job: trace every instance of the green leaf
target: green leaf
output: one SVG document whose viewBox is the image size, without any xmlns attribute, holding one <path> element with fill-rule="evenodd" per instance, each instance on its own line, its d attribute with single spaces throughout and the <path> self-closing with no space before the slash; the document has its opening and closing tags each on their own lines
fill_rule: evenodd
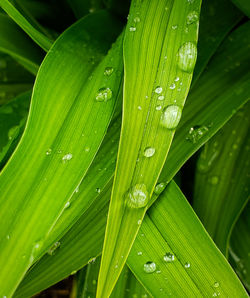
<svg viewBox="0 0 250 298">
<path fill-rule="evenodd" d="M 52 40 L 50 40 L 45 34 L 44 36 L 44 32 L 41 32 L 41 27 L 32 19 L 30 19 L 25 18 L 23 12 L 21 14 L 18 10 L 10 1 L 6 0 L 0 0 L 0 5 L 11 18 L 29 35 L 38 45 L 46 51 L 48 51 L 52 45 Z M 30 20 L 33 22 L 31 24 Z"/>
<path fill-rule="evenodd" d="M 31 92 L 27 92 L 19 96 L 10 102 L 0 107 L 0 128 L 1 132 L 0 139 L 0 170 L 13 152 L 17 144 L 20 139 L 23 132 L 28 112 L 30 101 L 31 96 Z"/>
<path fill-rule="evenodd" d="M 194 72 L 194 76 L 192 82 L 192 87 L 193 87 L 209 61 L 225 37 L 233 28 L 237 24 L 242 20 L 243 16 L 239 10 L 235 9 L 235 6 L 226 0 L 203 0 L 202 2 L 200 22 L 197 61 Z"/>
<path fill-rule="evenodd" d="M 0 181 L 2 199 L 0 203 L 1 207 L 1 219 L 4 223 L 1 233 L 1 251 L 0 262 L 1 266 L 0 281 L 13 268 L 8 280 L 1 286 L 0 295 L 12 295 L 29 266 L 46 251 L 47 238 L 54 225 L 63 213 L 70 209 L 71 197 L 84 176 L 98 149 L 111 119 L 119 93 L 121 83 L 122 65 L 122 35 L 117 41 L 108 54 L 104 57 L 119 31 L 120 25 L 107 12 L 103 11 L 83 19 L 71 27 L 58 39 L 49 52 L 40 68 L 33 92 L 30 112 L 27 125 L 23 137 L 14 154 L 1 174 Z M 108 77 L 105 72 L 107 66 L 112 66 L 115 72 Z"/>
<path fill-rule="evenodd" d="M 97 281 L 101 259 L 98 257 L 97 259 L 93 259 L 88 265 L 87 268 L 82 269 L 81 271 L 76 274 L 76 282 L 77 286 L 76 293 L 74 298 L 89 297 L 96 297 Z M 148 297 L 146 290 L 142 286 L 136 279 L 130 270 L 125 266 L 111 295 L 112 298 L 121 297 L 127 298 L 128 297 Z"/>
<path fill-rule="evenodd" d="M 34 77 L 28 72 L 13 59 L 8 55 L 0 53 L 0 106 L 8 102 L 19 94 L 32 88 Z"/>
<path fill-rule="evenodd" d="M 249 119 L 250 105 L 248 104 L 233 117 L 204 147 L 198 160 L 195 181 L 195 186 L 193 203 L 194 209 L 206 228 L 212 238 L 223 253 L 227 256 L 230 235 L 234 225 L 239 215 L 246 204 L 248 199 L 248 193 L 246 190 L 249 182 L 248 175 L 248 166 L 250 159 L 248 150 L 250 145 L 249 130 Z"/>
<path fill-rule="evenodd" d="M 0 14 L 0 51 L 10 55 L 14 58 L 19 62 L 32 73 L 35 74 L 37 73 L 39 66 L 43 58 L 43 53 L 41 49 L 35 45 L 27 35 L 7 16 L 1 13 Z"/>
<path fill-rule="evenodd" d="M 191 91 L 188 98 L 181 122 L 177 129 L 176 135 L 169 153 L 166 164 L 163 169 L 157 189 L 158 193 L 165 188 L 166 182 L 171 180 L 188 158 L 192 155 L 209 139 L 232 117 L 234 111 L 243 105 L 249 98 L 248 88 L 250 80 L 245 75 L 247 65 L 245 61 L 250 58 L 247 46 L 239 47 L 237 36 L 241 37 L 250 32 L 250 23 L 247 23 L 237 30 L 227 39 L 211 62 L 208 68 L 200 78 L 201 83 L 196 85 L 196 90 Z M 72 216 L 77 209 L 82 216 L 61 240 L 52 233 L 51 241 L 60 241 L 61 245 L 53 256 L 45 256 L 29 271 L 17 292 L 16 297 L 25 297 L 30 296 L 69 275 L 72 271 L 80 269 L 91 259 L 100 254 L 102 245 L 106 220 L 106 216 L 110 194 L 118 141 L 119 137 L 119 127 L 120 119 L 116 119 L 111 127 L 95 160 L 79 188 L 79 192 L 74 195 L 76 199 L 67 213 L 63 214 L 54 229 L 60 229 L 61 221 L 66 223 L 69 228 L 72 221 Z M 212 126 L 195 142 L 188 140 L 190 128 L 196 125 L 207 125 L 214 122 Z M 225 55 L 232 57 L 231 63 L 240 62 L 239 68 L 226 72 L 222 72 L 228 66 L 228 61 L 221 58 Z M 204 96 L 204 90 L 209 90 L 209 96 Z M 243 88 L 241 93 L 236 92 L 239 87 Z M 158 197 L 155 193 L 153 200 Z"/>
<path fill-rule="evenodd" d="M 185 1 L 146 1 L 142 2 L 136 0 L 132 2 L 124 40 L 124 65 L 125 69 L 123 115 L 118 157 L 111 199 L 104 243 L 97 293 L 97 297 L 109 296 L 125 263 L 139 228 L 138 221 L 143 219 L 149 201 L 170 147 L 176 128 L 180 120 L 183 107 L 189 89 L 196 60 L 197 50 L 196 48 L 200 5 L 200 0 L 192 3 Z"/>
<path fill-rule="evenodd" d="M 166 297 L 171 295 L 174 297 L 210 297 L 214 296 L 231 297 L 249 297 L 227 261 L 215 245 L 200 222 L 180 190 L 174 182 L 171 182 L 160 198 L 149 210 L 148 215 L 144 220 L 128 259 L 128 264 L 136 276 L 153 297 Z M 148 262 L 153 262 L 154 266 L 147 267 Z M 151 274 L 148 269 L 151 269 Z"/>
<path fill-rule="evenodd" d="M 250 204 L 248 203 L 245 208 L 234 227 L 231 237 L 230 242 L 229 254 L 229 258 L 230 262 L 243 283 L 249 292 L 250 290 L 250 274 L 249 276 L 250 268 L 250 256 L 249 252 L 250 242 L 250 237 L 249 233 L 250 227 L 250 219 L 249 215 L 250 209 Z"/>
<path fill-rule="evenodd" d="M 230 0 L 247 16 L 248 16 L 249 19 L 250 17 L 250 4 L 248 0 Z"/>
</svg>

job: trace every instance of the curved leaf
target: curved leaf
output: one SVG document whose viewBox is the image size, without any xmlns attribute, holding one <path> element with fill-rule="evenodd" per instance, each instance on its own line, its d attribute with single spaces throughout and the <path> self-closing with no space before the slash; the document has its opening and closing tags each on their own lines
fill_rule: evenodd
<svg viewBox="0 0 250 298">
<path fill-rule="evenodd" d="M 98 149 L 111 119 L 119 93 L 122 72 L 121 55 L 122 36 L 117 41 L 106 57 L 104 57 L 120 28 L 119 24 L 104 11 L 81 20 L 66 31 L 56 42 L 47 55 L 41 67 L 34 87 L 30 112 L 27 125 L 23 136 L 15 152 L 4 169 L 0 177 L 1 193 L 1 221 L 3 225 L 1 232 L 0 243 L 1 251 L 0 262 L 1 266 L 0 281 L 9 272 L 8 279 L 0 289 L 0 295 L 11 296 L 28 268 L 43 252 L 46 248 L 48 235 L 59 218 L 70 206 L 72 195 L 84 176 Z M 109 76 L 105 75 L 106 66 L 112 66 L 115 70 L 113 75 Z M 113 26 L 117 29 L 109 33 Z"/>
<path fill-rule="evenodd" d="M 223 253 L 227 256 L 228 250 L 229 238 L 234 225 L 240 213 L 246 204 L 248 199 L 248 194 L 246 190 L 249 180 L 247 176 L 248 170 L 248 166 L 250 159 L 248 150 L 250 145 L 249 130 L 249 126 L 250 122 L 248 117 L 250 110 L 250 105 L 248 104 L 233 117 L 204 147 L 198 160 L 195 181 L 195 186 L 193 203 L 194 209 L 206 228 L 212 238 Z"/>
<path fill-rule="evenodd" d="M 126 32 L 124 39 L 124 66 L 125 70 L 124 85 L 124 96 L 122 125 L 118 156 L 104 243 L 97 293 L 97 297 L 109 296 L 124 265 L 139 228 L 137 222 L 142 220 L 149 201 L 170 147 L 176 128 L 180 120 L 183 106 L 189 89 L 196 60 L 197 51 L 196 46 L 197 42 L 200 1 L 191 2 L 185 1 L 136 1 L 132 1 Z"/>
<path fill-rule="evenodd" d="M 248 0 L 230 0 L 247 16 L 248 16 L 249 19 L 250 17 L 250 4 Z"/>
</svg>

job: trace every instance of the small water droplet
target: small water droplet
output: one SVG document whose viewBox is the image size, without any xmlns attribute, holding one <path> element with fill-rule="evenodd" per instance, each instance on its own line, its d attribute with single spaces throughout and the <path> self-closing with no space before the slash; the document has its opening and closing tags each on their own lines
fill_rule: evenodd
<svg viewBox="0 0 250 298">
<path fill-rule="evenodd" d="M 186 262 L 184 265 L 185 268 L 190 268 L 190 266 L 191 266 L 189 262 Z"/>
<path fill-rule="evenodd" d="M 143 154 L 145 157 L 152 157 L 155 153 L 155 148 L 151 147 L 146 147 Z"/>
<path fill-rule="evenodd" d="M 139 226 L 142 222 L 142 220 L 138 220 L 137 223 Z"/>
<path fill-rule="evenodd" d="M 14 126 L 10 128 L 8 132 L 8 139 L 11 140 L 16 138 L 17 137 L 20 130 L 19 126 Z"/>
<path fill-rule="evenodd" d="M 141 208 L 146 206 L 148 202 L 148 193 L 145 185 L 143 184 L 136 184 L 127 195 L 127 203 L 128 207 L 133 208 Z"/>
<path fill-rule="evenodd" d="M 219 282 L 215 282 L 214 285 L 215 288 L 219 287 Z"/>
<path fill-rule="evenodd" d="M 96 98 L 97 101 L 101 102 L 105 102 L 111 99 L 112 97 L 112 90 L 109 88 L 107 88 L 103 87 L 105 88 L 100 88 L 97 93 Z"/>
<path fill-rule="evenodd" d="M 194 23 L 197 23 L 199 19 L 198 13 L 195 11 L 190 12 L 187 16 L 187 22 L 186 20 L 187 25 L 190 25 Z"/>
<path fill-rule="evenodd" d="M 157 105 L 155 109 L 158 111 L 159 111 L 163 108 L 162 107 L 161 105 Z"/>
<path fill-rule="evenodd" d="M 142 254 L 142 252 L 140 251 L 136 253 L 138 254 L 136 255 L 141 256 Z"/>
<path fill-rule="evenodd" d="M 88 264 L 92 264 L 95 263 L 96 259 L 96 257 L 91 258 L 88 262 Z"/>
<path fill-rule="evenodd" d="M 54 243 L 50 248 L 47 253 L 52 256 L 53 255 L 55 254 L 56 249 L 60 246 L 60 242 L 58 241 Z"/>
<path fill-rule="evenodd" d="M 75 190 L 75 193 L 78 193 L 79 191 L 79 187 L 81 186 L 78 185 Z"/>
<path fill-rule="evenodd" d="M 71 272 L 70 275 L 75 275 L 77 272 L 77 270 L 75 270 Z"/>
<path fill-rule="evenodd" d="M 166 253 L 163 258 L 165 262 L 173 262 L 175 258 L 173 254 L 171 253 Z"/>
<path fill-rule="evenodd" d="M 136 23 L 139 23 L 141 21 L 139 17 L 138 16 L 134 18 L 134 22 Z"/>
<path fill-rule="evenodd" d="M 144 271 L 147 273 L 151 273 L 155 272 L 156 268 L 156 264 L 153 262 L 150 261 L 144 264 Z"/>
<path fill-rule="evenodd" d="M 142 110 L 142 107 L 140 106 L 138 106 L 138 110 Z"/>
<path fill-rule="evenodd" d="M 158 194 L 162 193 L 166 186 L 166 184 L 162 182 L 163 183 L 159 183 L 156 185 L 154 190 L 155 194 L 160 195 Z"/>
<path fill-rule="evenodd" d="M 160 121 L 162 126 L 169 129 L 175 129 L 179 123 L 182 114 L 182 110 L 179 106 L 175 105 L 170 105 L 166 107 L 163 110 Z"/>
<path fill-rule="evenodd" d="M 208 181 L 209 183 L 213 185 L 217 185 L 219 181 L 219 180 L 218 176 L 213 176 L 209 178 Z"/>
<path fill-rule="evenodd" d="M 157 86 L 154 92 L 158 94 L 162 93 L 163 89 L 162 87 L 158 86 Z"/>
<path fill-rule="evenodd" d="M 86 147 L 85 150 L 85 152 L 89 152 L 90 151 L 90 147 Z"/>
<path fill-rule="evenodd" d="M 135 32 L 136 31 L 136 27 L 132 26 L 129 28 L 130 33 L 131 32 Z"/>
<path fill-rule="evenodd" d="M 46 155 L 51 155 L 52 151 L 52 149 L 50 148 L 46 151 Z"/>
<path fill-rule="evenodd" d="M 104 75 L 106 76 L 110 76 L 113 72 L 114 71 L 113 67 L 106 67 L 104 71 Z"/>
<path fill-rule="evenodd" d="M 65 209 L 66 209 L 70 207 L 70 202 L 69 201 L 65 203 L 64 208 Z"/>
<path fill-rule="evenodd" d="M 177 61 L 178 67 L 182 70 L 186 72 L 192 72 L 194 68 L 196 62 L 197 54 L 197 49 L 196 45 L 192 42 L 187 42 L 183 44 L 178 51 L 177 56 Z"/>
<path fill-rule="evenodd" d="M 208 132 L 208 128 L 207 127 L 203 125 L 204 126 L 195 126 L 191 128 L 190 129 L 188 135 L 186 139 L 190 141 L 194 144 L 198 141 Z"/>
<path fill-rule="evenodd" d="M 178 77 L 176 77 L 174 81 L 177 82 L 178 82 L 180 78 Z"/>
<path fill-rule="evenodd" d="M 178 25 L 173 25 L 172 28 L 174 30 L 176 30 L 178 27 Z"/>
<path fill-rule="evenodd" d="M 100 188 L 96 188 L 96 192 L 99 193 L 101 192 L 101 189 Z"/>
<path fill-rule="evenodd" d="M 69 153 L 67 154 L 62 157 L 62 161 L 65 162 L 71 160 L 73 156 L 71 153 Z"/>
<path fill-rule="evenodd" d="M 163 96 L 165 95 L 160 95 L 159 97 L 158 95 L 158 100 L 162 101 L 162 99 L 163 101 L 165 97 Z"/>
<path fill-rule="evenodd" d="M 174 90 L 176 87 L 175 83 L 172 83 L 169 88 L 172 90 Z"/>
</svg>

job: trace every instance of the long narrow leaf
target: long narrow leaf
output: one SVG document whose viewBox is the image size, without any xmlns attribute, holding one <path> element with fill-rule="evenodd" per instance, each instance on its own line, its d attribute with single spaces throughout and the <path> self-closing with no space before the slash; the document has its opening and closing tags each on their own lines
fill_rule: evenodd
<svg viewBox="0 0 250 298">
<path fill-rule="evenodd" d="M 10 1 L 6 0 L 0 0 L 0 5 L 11 18 L 29 35 L 38 45 L 46 51 L 48 51 L 52 45 L 52 41 L 45 35 L 30 23 L 16 8 Z"/>
<path fill-rule="evenodd" d="M 247 165 L 250 161 L 250 158 L 248 150 L 250 145 L 249 124 L 250 124 L 248 116 L 250 111 L 250 105 L 246 105 L 243 109 L 238 112 L 204 147 L 198 160 L 195 183 L 194 199 L 193 203 L 194 209 L 215 242 L 222 252 L 227 256 L 228 250 L 229 238 L 234 225 L 240 213 L 246 204 L 248 199 L 248 194 L 246 191 L 249 181 L 247 175 L 249 170 Z"/>
<path fill-rule="evenodd" d="M 195 64 L 197 52 L 196 48 L 200 5 L 200 1 L 193 2 L 173 1 L 136 1 L 132 1 L 124 42 L 124 65 L 125 69 L 124 88 L 124 97 L 122 126 L 118 157 L 112 193 L 102 256 L 97 293 L 97 297 L 109 296 L 121 272 L 140 226 L 136 223 L 143 219 L 149 201 L 170 147 L 176 128 L 180 120 L 183 107 L 190 85 Z"/>
<path fill-rule="evenodd" d="M 29 266 L 41 255 L 46 247 L 47 238 L 51 230 L 60 216 L 70 208 L 70 198 L 81 181 L 92 161 L 99 147 L 111 119 L 118 96 L 121 80 L 122 67 L 121 62 L 121 52 L 122 38 L 119 38 L 108 54 L 104 57 L 120 28 L 119 24 L 107 12 L 101 12 L 82 20 L 71 27 L 60 37 L 49 52 L 40 69 L 34 88 L 30 112 L 26 129 L 17 149 L 0 176 L 1 194 L 1 222 L 3 227 L 1 231 L 1 251 L 0 262 L 1 266 L 0 281 L 8 272 L 9 276 L 8 282 L 1 284 L 0 291 L 1 296 L 8 296 L 12 295 Z M 104 69 L 111 64 L 115 71 L 114 76 L 107 76 Z M 109 29 L 115 26 L 117 30 L 110 34 Z M 86 41 L 90 47 L 85 48 Z M 97 43 L 96 38 L 98 33 L 99 38 Z M 55 79 L 59 76 L 60 80 Z"/>
</svg>

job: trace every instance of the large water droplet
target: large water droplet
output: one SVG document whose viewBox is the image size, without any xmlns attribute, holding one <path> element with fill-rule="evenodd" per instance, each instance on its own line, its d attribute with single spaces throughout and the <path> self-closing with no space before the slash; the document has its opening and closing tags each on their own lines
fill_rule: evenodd
<svg viewBox="0 0 250 298">
<path fill-rule="evenodd" d="M 162 193 L 166 186 L 166 184 L 162 182 L 163 183 L 159 183 L 156 185 L 154 190 L 155 194 L 160 195 L 158 194 Z"/>
<path fill-rule="evenodd" d="M 170 105 L 166 107 L 163 110 L 161 117 L 161 125 L 169 129 L 175 129 L 179 123 L 179 122 L 181 118 L 182 110 L 179 106 L 175 105 Z"/>
<path fill-rule="evenodd" d="M 47 253 L 50 255 L 54 255 L 56 250 L 60 245 L 60 241 L 59 243 L 58 241 L 54 243 L 50 248 Z"/>
<path fill-rule="evenodd" d="M 143 154 L 145 157 L 152 157 L 155 153 L 155 148 L 151 147 L 146 147 Z"/>
<path fill-rule="evenodd" d="M 67 154 L 62 157 L 63 162 L 65 162 L 71 160 L 73 156 L 71 153 L 69 153 Z"/>
<path fill-rule="evenodd" d="M 209 129 L 205 126 L 204 125 L 202 126 L 195 126 L 191 128 L 190 129 L 188 135 L 186 139 L 192 142 L 192 143 L 196 143 L 198 141 L 207 133 Z"/>
<path fill-rule="evenodd" d="M 173 262 L 175 258 L 173 254 L 171 253 L 166 253 L 163 258 L 165 262 Z"/>
<path fill-rule="evenodd" d="M 101 102 L 105 102 L 111 99 L 112 97 L 112 90 L 109 88 L 100 88 L 98 91 L 98 92 L 96 96 L 96 100 Z"/>
<path fill-rule="evenodd" d="M 127 205 L 131 208 L 141 208 L 146 206 L 148 202 L 148 193 L 145 185 L 143 184 L 136 184 L 131 190 L 128 194 L 128 196 Z"/>
<path fill-rule="evenodd" d="M 156 268 L 156 264 L 153 262 L 150 261 L 144 264 L 144 271 L 147 273 L 151 273 L 155 272 Z"/>
<path fill-rule="evenodd" d="M 163 90 L 163 88 L 159 86 L 157 86 L 155 90 L 155 93 L 160 94 Z"/>
<path fill-rule="evenodd" d="M 189 25 L 197 22 L 199 19 L 198 13 L 195 11 L 190 12 L 187 16 L 187 25 Z"/>
<path fill-rule="evenodd" d="M 178 51 L 177 56 L 177 61 L 178 67 L 182 70 L 186 72 L 192 72 L 194 68 L 196 62 L 197 54 L 197 49 L 196 45 L 192 42 L 187 42 L 183 44 Z"/>
<path fill-rule="evenodd" d="M 104 71 L 104 75 L 106 76 L 110 76 L 113 72 L 114 71 L 113 67 L 106 67 Z"/>
</svg>

